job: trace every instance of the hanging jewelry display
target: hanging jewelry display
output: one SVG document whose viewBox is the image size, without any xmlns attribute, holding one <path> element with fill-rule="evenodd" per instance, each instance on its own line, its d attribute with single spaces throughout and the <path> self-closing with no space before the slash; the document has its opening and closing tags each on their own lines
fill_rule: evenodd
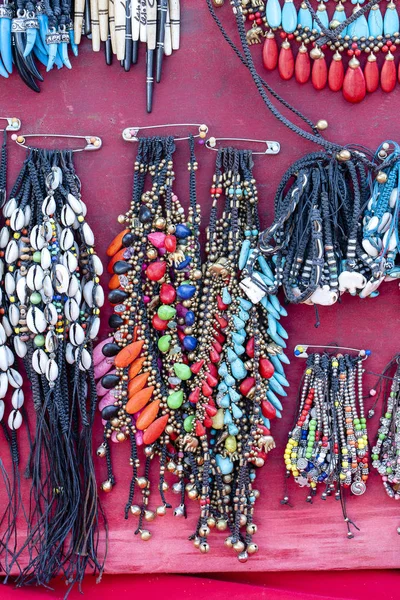
<svg viewBox="0 0 400 600">
<path fill-rule="evenodd" d="M 180 483 L 184 475 L 182 445 L 182 409 L 187 393 L 187 381 L 191 375 L 189 364 L 198 343 L 196 336 L 197 308 L 202 274 L 198 241 L 200 220 L 199 207 L 196 203 L 196 176 L 197 164 L 194 152 L 194 135 L 187 138 L 160 137 L 138 138 L 139 128 L 129 128 L 124 131 L 124 139 L 139 142 L 134 174 L 133 197 L 129 211 L 118 220 L 127 227 L 112 241 L 107 251 L 111 259 L 108 269 L 111 274 L 109 300 L 115 309 L 109 323 L 114 330 L 113 335 L 97 346 L 94 353 L 95 375 L 99 380 L 97 387 L 104 426 L 104 441 L 97 451 L 98 456 L 106 458 L 108 475 L 102 486 L 103 492 L 110 492 L 115 484 L 111 461 L 110 442 L 121 442 L 130 439 L 132 478 L 125 510 L 126 519 L 129 512 L 140 518 L 136 532 L 144 540 L 150 539 L 151 533 L 143 524 L 165 514 L 171 506 L 164 498 L 166 469 L 176 472 L 180 480 L 173 488 L 181 494 L 181 505 L 174 514 L 183 514 L 184 486 Z M 178 139 L 189 139 L 190 159 L 188 164 L 190 183 L 189 190 L 190 204 L 187 215 L 173 189 L 174 176 L 173 163 L 175 143 Z M 161 505 L 152 511 L 149 505 L 151 500 L 150 465 L 159 456 L 159 489 Z M 138 458 L 137 447 L 145 445 L 145 466 Z M 200 124 L 198 136 L 202 142 L 208 130 L 207 126 Z"/>
<path fill-rule="evenodd" d="M 36 92 L 41 91 L 38 84 L 43 78 L 37 67 L 34 57 L 45 66 L 48 73 L 55 65 L 60 69 L 65 66 L 69 69 L 73 68 L 68 55 L 68 46 L 70 44 L 73 54 L 77 55 L 78 51 L 74 39 L 71 16 L 71 0 L 45 0 L 18 0 L 15 4 L 5 0 L 0 6 L 0 75 L 7 79 L 12 72 L 14 64 L 18 73 L 26 85 Z"/>
<path fill-rule="evenodd" d="M 26 541 L 19 549 L 9 567 L 28 549 L 30 560 L 18 577 L 17 585 L 34 583 L 47 585 L 53 577 L 63 574 L 69 584 L 82 581 L 87 567 L 102 573 L 102 561 L 98 558 L 99 512 L 92 454 L 92 428 L 97 402 L 93 371 L 92 342 L 99 330 L 99 309 L 105 300 L 99 282 L 103 266 L 95 253 L 93 233 L 86 219 L 86 206 L 81 197 L 81 185 L 73 164 L 73 150 L 45 150 L 26 146 L 27 138 L 36 136 L 14 134 L 17 143 L 28 149 L 26 160 L 3 209 L 6 224 L 1 231 L 2 265 L 5 283 L 3 327 L 10 343 L 12 360 L 22 359 L 31 386 L 36 425 L 27 472 L 32 479 L 31 499 L 28 520 L 29 526 Z M 8 417 L 8 425 L 12 432 L 20 427 L 24 412 L 23 378 L 15 364 L 7 370 L 8 383 L 15 390 L 12 396 L 12 409 Z M 81 136 L 51 136 L 85 139 L 86 146 L 77 150 L 93 150 L 102 146 L 100 138 Z"/>
<path fill-rule="evenodd" d="M 172 52 L 178 50 L 180 45 L 180 0 L 107 0 L 75 0 L 74 23 L 75 40 L 78 45 L 83 34 L 91 38 L 93 51 L 99 52 L 104 41 L 105 58 L 108 65 L 112 64 L 114 54 L 126 72 L 138 62 L 140 51 L 139 47 L 142 42 L 146 50 L 146 101 L 147 113 L 152 111 L 153 102 L 154 80 L 158 83 L 161 81 L 163 60 L 164 56 L 170 56 Z"/>
<path fill-rule="evenodd" d="M 368 441 L 367 429 L 363 398 L 363 361 L 371 352 L 362 350 L 356 357 L 346 354 L 307 354 L 308 346 L 296 346 L 295 355 L 307 358 L 307 364 L 303 379 L 295 425 L 289 434 L 284 456 L 287 479 L 292 475 L 298 486 L 308 488 L 307 502 L 311 502 L 316 495 L 318 488 L 323 488 L 322 500 L 334 494 L 336 499 L 341 501 L 343 516 L 347 526 L 349 539 L 353 537 L 350 525 L 356 526 L 347 515 L 344 491 L 347 487 L 355 495 L 362 495 L 366 490 L 366 483 L 369 474 Z M 287 494 L 281 503 L 286 504 L 290 501 Z"/>
<path fill-rule="evenodd" d="M 355 104 L 364 99 L 367 92 L 372 93 L 380 87 L 384 92 L 390 92 L 396 87 L 397 73 L 395 61 L 395 52 L 400 41 L 399 18 L 396 3 L 389 1 L 383 14 L 380 7 L 380 0 L 372 0 L 364 4 L 364 0 L 351 0 L 352 11 L 346 11 L 346 1 L 337 0 L 333 3 L 322 0 L 315 9 L 308 0 L 302 1 L 298 9 L 292 0 L 285 0 L 282 5 L 278 0 L 241 0 L 241 12 L 252 27 L 247 32 L 247 40 L 250 45 L 263 43 L 262 56 L 265 69 L 269 71 L 277 69 L 282 79 L 289 80 L 294 77 L 301 84 L 311 81 L 317 91 L 326 87 L 335 92 L 342 90 L 344 99 Z M 295 59 L 293 53 L 293 43 L 298 43 L 298 51 Z M 279 49 L 278 44 L 279 37 L 282 41 Z"/>
</svg>

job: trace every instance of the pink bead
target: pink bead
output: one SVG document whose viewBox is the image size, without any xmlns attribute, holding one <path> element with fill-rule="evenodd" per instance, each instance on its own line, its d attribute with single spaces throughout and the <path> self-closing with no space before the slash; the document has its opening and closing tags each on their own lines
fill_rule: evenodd
<svg viewBox="0 0 400 600">
<path fill-rule="evenodd" d="M 110 343 L 113 341 L 113 337 L 109 337 L 104 340 L 98 344 L 96 346 L 93 351 L 93 365 L 95 366 L 103 361 L 105 357 L 104 356 L 102 352 L 102 348 L 103 348 L 105 344 Z"/>
<path fill-rule="evenodd" d="M 371 397 L 375 396 L 377 392 L 376 391 L 375 389 L 371 389 L 369 393 L 369 394 Z"/>
<path fill-rule="evenodd" d="M 101 397 L 105 396 L 111 390 L 104 388 L 101 384 L 101 380 L 96 384 L 96 388 L 97 394 L 100 398 Z M 115 374 L 116 372 L 115 368 L 114 370 L 109 373 L 110 374 Z"/>
<path fill-rule="evenodd" d="M 175 194 L 172 195 L 172 199 L 174 202 L 178 201 L 178 196 Z"/>
<path fill-rule="evenodd" d="M 143 445 L 143 432 L 141 431 L 136 431 L 135 436 L 137 446 L 139 446 Z"/>
<path fill-rule="evenodd" d="M 115 398 L 113 394 L 109 391 L 109 393 L 102 397 L 98 405 L 98 409 L 101 411 L 107 406 L 113 405 L 115 401 Z"/>
<path fill-rule="evenodd" d="M 149 234 L 148 234 L 147 238 L 150 243 L 155 247 L 158 249 L 163 248 L 164 246 L 165 239 L 166 235 L 162 232 L 154 232 Z"/>
<path fill-rule="evenodd" d="M 150 297 L 146 295 L 142 297 L 144 298 L 143 299 L 144 303 L 146 303 L 146 304 L 150 302 Z"/>
<path fill-rule="evenodd" d="M 388 477 L 386 476 L 382 476 L 382 479 L 385 483 L 388 479 Z"/>
<path fill-rule="evenodd" d="M 395 500 L 399 500 L 400 498 L 400 497 L 397 493 L 394 497 Z"/>
<path fill-rule="evenodd" d="M 96 365 L 94 369 L 94 373 L 95 379 L 99 379 L 109 372 L 112 367 L 114 363 L 114 358 L 112 357 L 108 357 L 103 359 L 103 361 Z"/>
<path fill-rule="evenodd" d="M 116 436 L 117 436 L 117 432 L 113 431 L 111 435 L 111 441 L 115 443 L 119 443 L 118 440 Z"/>
</svg>

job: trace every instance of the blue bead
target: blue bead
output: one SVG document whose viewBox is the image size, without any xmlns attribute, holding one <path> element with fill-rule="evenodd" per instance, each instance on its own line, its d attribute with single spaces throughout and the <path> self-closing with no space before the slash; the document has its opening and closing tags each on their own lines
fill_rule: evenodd
<svg viewBox="0 0 400 600">
<path fill-rule="evenodd" d="M 185 324 L 189 326 L 193 325 L 195 321 L 195 313 L 192 311 L 188 311 L 185 316 Z"/>
<path fill-rule="evenodd" d="M 227 475 L 231 473 L 232 472 L 234 468 L 234 464 L 233 463 L 229 457 L 223 457 L 222 455 L 218 454 L 217 454 L 215 458 L 216 458 L 216 462 L 218 467 L 223 475 Z"/>
<path fill-rule="evenodd" d="M 239 300 L 239 304 L 242 309 L 247 312 L 248 311 L 253 307 L 251 306 L 253 306 L 251 302 L 245 299 L 240 297 Z"/>
<path fill-rule="evenodd" d="M 190 299 L 193 297 L 196 291 L 196 287 L 194 285 L 186 284 L 184 285 L 179 285 L 177 289 L 177 293 L 180 298 L 185 300 Z"/>
<path fill-rule="evenodd" d="M 286 331 L 281 324 L 282 323 L 276 322 L 276 330 L 279 336 L 280 335 L 282 338 L 287 339 L 289 337 Z"/>
<path fill-rule="evenodd" d="M 267 311 L 269 313 L 276 319 L 280 319 L 280 315 L 268 300 L 268 296 L 264 296 L 261 300 L 261 303 Z"/>
<path fill-rule="evenodd" d="M 262 415 L 261 415 L 263 422 L 264 426 L 269 429 L 270 429 L 270 420 Z"/>
<path fill-rule="evenodd" d="M 243 346 L 238 344 L 234 344 L 234 350 L 237 356 L 240 356 L 245 353 L 245 348 Z"/>
<path fill-rule="evenodd" d="M 242 270 L 245 266 L 247 262 L 250 251 L 251 246 L 250 241 L 246 239 L 246 240 L 243 241 L 239 257 L 238 266 L 239 270 Z"/>
<path fill-rule="evenodd" d="M 180 239 L 183 239 L 189 237 L 192 233 L 190 229 L 186 226 L 182 224 L 178 224 L 177 226 L 176 224 L 175 236 Z"/>
<path fill-rule="evenodd" d="M 277 332 L 277 322 L 275 318 L 271 315 L 270 315 L 268 319 L 268 325 L 271 332 L 275 335 Z"/>
<path fill-rule="evenodd" d="M 385 35 L 393 35 L 394 33 L 399 31 L 399 18 L 396 6 L 391 9 L 390 4 L 388 4 L 385 13 L 384 18 L 384 22 L 383 26 Z"/>
<path fill-rule="evenodd" d="M 231 304 L 232 300 L 232 298 L 227 288 L 225 287 L 224 286 L 222 293 L 222 302 L 226 305 L 227 305 Z"/>
<path fill-rule="evenodd" d="M 224 381 L 220 382 L 218 386 L 218 391 L 222 393 L 226 393 L 224 392 L 228 391 L 228 387 Z"/>
<path fill-rule="evenodd" d="M 289 384 L 287 380 L 284 375 L 283 375 L 277 371 L 275 371 L 274 376 L 281 385 L 285 387 L 289 387 Z"/>
<path fill-rule="evenodd" d="M 225 376 L 224 380 L 229 389 L 231 387 L 235 384 L 235 380 L 233 376 L 229 374 Z"/>
<path fill-rule="evenodd" d="M 270 28 L 276 28 L 281 25 L 281 21 L 282 13 L 281 6 L 278 0 L 267 0 L 266 9 L 266 17 Z"/>
<path fill-rule="evenodd" d="M 226 410 L 224 414 L 224 424 L 228 425 L 232 423 L 232 417 L 230 411 Z"/>
<path fill-rule="evenodd" d="M 243 362 L 238 358 L 231 364 L 231 368 L 232 374 L 237 381 L 241 380 L 245 378 L 247 374 L 247 371 L 245 367 Z"/>
<path fill-rule="evenodd" d="M 266 394 L 267 396 L 268 401 L 273 405 L 275 409 L 280 410 L 284 409 L 280 401 L 277 397 L 272 390 L 268 390 Z"/>
<path fill-rule="evenodd" d="M 284 376 L 284 370 L 282 364 L 277 355 L 271 355 L 269 358 L 270 362 L 272 363 L 274 367 L 276 372 L 278 372 L 282 375 Z"/>
<path fill-rule="evenodd" d="M 301 25 L 303 29 L 307 26 L 311 31 L 312 27 L 312 17 L 310 12 L 308 8 L 304 8 L 300 7 L 298 14 L 298 21 L 299 25 Z"/>
<path fill-rule="evenodd" d="M 183 339 L 183 345 L 186 350 L 191 352 L 191 351 L 195 350 L 198 344 L 198 341 L 195 337 L 191 336 L 185 336 Z"/>
<path fill-rule="evenodd" d="M 238 402 L 241 398 L 242 396 L 234 389 L 236 388 L 231 387 L 228 391 L 230 398 L 232 402 Z"/>
<path fill-rule="evenodd" d="M 189 256 L 183 261 L 178 264 L 176 268 L 178 269 L 176 270 L 182 270 L 188 266 L 192 260 L 192 257 Z"/>
<path fill-rule="evenodd" d="M 296 9 L 292 0 L 285 0 L 282 11 L 282 29 L 287 33 L 293 33 L 297 26 L 297 13 Z"/>
<path fill-rule="evenodd" d="M 244 335 L 240 335 L 238 332 L 234 332 L 232 335 L 232 339 L 235 344 L 243 344 L 246 338 Z"/>
<path fill-rule="evenodd" d="M 240 432 L 239 431 L 237 427 L 234 423 L 232 423 L 228 425 L 228 431 L 230 435 L 236 435 Z"/>
<path fill-rule="evenodd" d="M 238 358 L 235 352 L 230 348 L 228 348 L 227 353 L 227 359 L 229 363 L 233 363 Z"/>
<path fill-rule="evenodd" d="M 232 413 L 235 419 L 240 419 L 243 414 L 242 410 L 235 404 L 233 403 L 231 406 Z"/>
<path fill-rule="evenodd" d="M 242 321 L 247 322 L 249 318 L 249 316 L 248 312 L 243 310 L 244 309 L 240 309 L 238 315 L 238 316 Z"/>
<path fill-rule="evenodd" d="M 275 375 L 269 379 L 269 384 L 270 388 L 278 394 L 282 396 L 288 396 L 282 385 L 276 380 Z"/>
<path fill-rule="evenodd" d="M 245 326 L 245 322 L 237 316 L 235 315 L 234 314 L 233 319 L 234 329 L 237 331 L 244 328 Z"/>
<path fill-rule="evenodd" d="M 344 22 L 347 18 L 347 16 L 344 10 L 340 10 L 336 9 L 333 15 L 332 20 L 333 21 L 337 21 L 340 23 Z M 341 30 L 341 37 L 344 38 L 344 37 L 347 33 L 347 28 L 346 26 L 342 32 Z M 340 6 L 343 8 L 342 4 Z"/>
<path fill-rule="evenodd" d="M 221 398 L 218 402 L 219 406 L 222 408 L 228 408 L 230 405 L 230 399 L 228 394 L 227 394 Z"/>
<path fill-rule="evenodd" d="M 317 15 L 319 19 L 319 20 L 326 29 L 328 29 L 329 25 L 329 19 L 328 15 L 327 10 L 317 10 Z M 313 27 L 313 29 L 316 29 L 320 34 L 321 30 L 321 29 L 316 21 L 317 20 L 314 20 Z"/>
<path fill-rule="evenodd" d="M 349 24 L 347 33 L 351 38 L 355 37 L 359 38 L 364 37 L 368 38 L 370 34 L 368 24 L 365 16 L 362 15 L 353 22 Z"/>
<path fill-rule="evenodd" d="M 218 369 L 218 373 L 221 377 L 225 377 L 228 373 L 228 370 L 226 362 L 222 362 L 219 367 Z"/>
</svg>

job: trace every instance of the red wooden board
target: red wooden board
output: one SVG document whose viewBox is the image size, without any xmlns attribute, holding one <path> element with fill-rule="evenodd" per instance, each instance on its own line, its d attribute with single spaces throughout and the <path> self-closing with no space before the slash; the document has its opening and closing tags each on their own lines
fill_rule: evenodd
<svg viewBox="0 0 400 600">
<path fill-rule="evenodd" d="M 164 63 L 163 83 L 155 89 L 155 108 L 151 117 L 145 114 L 145 58 L 142 51 L 139 64 L 128 75 L 116 64 L 107 68 L 102 55 L 94 55 L 85 41 L 70 73 L 66 69 L 46 75 L 41 95 L 34 95 L 15 75 L 8 81 L 1 80 L 1 114 L 23 119 L 23 132 L 43 132 L 100 135 L 105 143 L 101 151 L 76 155 L 76 167 L 83 184 L 83 197 L 89 208 L 89 220 L 95 232 L 98 251 L 102 257 L 109 241 L 120 229 L 115 217 L 127 209 L 131 195 L 135 146 L 122 141 L 121 132 L 125 126 L 179 122 L 206 122 L 214 136 L 267 138 L 281 142 L 281 154 L 275 157 L 257 157 L 255 169 L 261 200 L 262 224 L 267 227 L 273 216 L 273 195 L 284 170 L 296 159 L 315 148 L 288 131 L 269 114 L 257 92 L 250 76 L 220 35 L 209 14 L 204 0 L 183 0 L 182 49 Z M 113 447 L 117 486 L 103 501 L 109 522 L 110 540 L 107 572 L 184 572 L 345 569 L 400 567 L 400 539 L 395 530 L 400 523 L 400 506 L 386 496 L 378 476 L 373 473 L 364 497 L 348 499 L 349 514 L 361 529 L 352 541 L 347 539 L 339 503 L 332 499 L 324 502 L 317 498 L 312 506 L 305 503 L 305 492 L 290 484 L 291 507 L 279 505 L 284 491 L 282 455 L 295 410 L 297 387 L 305 363 L 295 358 L 287 372 L 292 387 L 284 403 L 284 418 L 272 426 L 277 445 L 257 480 L 262 495 L 257 502 L 255 522 L 260 526 L 255 539 L 261 550 L 243 566 L 223 544 L 225 534 L 215 532 L 210 537 L 211 551 L 202 556 L 187 539 L 195 525 L 199 506 L 189 501 L 187 521 L 177 520 L 171 514 L 150 524 L 154 537 L 147 544 L 134 536 L 137 520 L 132 516 L 125 522 L 123 515 L 130 475 L 127 444 Z M 398 311 L 399 291 L 396 282 L 382 285 L 379 297 L 372 300 L 345 297 L 341 304 L 320 310 L 321 326 L 316 330 L 314 310 L 309 306 L 289 307 L 289 316 L 283 323 L 290 335 L 288 354 L 292 357 L 294 345 L 300 343 L 336 344 L 371 349 L 373 354 L 366 364 L 367 369 L 378 373 L 399 349 L 400 316 Z M 399 141 L 400 126 L 395 116 L 400 97 L 400 85 L 389 96 L 377 91 L 357 107 L 346 103 L 340 95 L 329 91 L 315 92 L 310 83 L 302 87 L 292 81 L 284 84 L 274 72 L 266 77 L 272 86 L 315 121 L 324 117 L 330 122 L 327 137 L 341 143 L 357 143 L 375 147 L 387 137 Z M 207 222 L 210 204 L 208 193 L 216 155 L 199 146 L 198 199 L 203 208 L 203 227 Z M 177 191 L 181 198 L 188 199 L 187 146 L 179 142 L 176 154 Z M 24 151 L 15 146 L 10 149 L 9 187 L 16 177 L 24 157 Z M 227 1 L 219 13 L 227 25 L 233 20 Z M 105 464 L 96 458 L 99 483 L 106 476 Z M 100 416 L 94 434 L 96 446 L 101 440 Z M 370 434 L 375 434 L 378 420 L 376 416 L 370 424 Z M 366 390 L 377 378 L 368 375 Z M 254 56 L 260 57 L 261 47 L 253 47 Z M 103 319 L 106 324 L 108 315 L 104 310 Z M 29 486 L 24 484 L 25 498 Z"/>
</svg>

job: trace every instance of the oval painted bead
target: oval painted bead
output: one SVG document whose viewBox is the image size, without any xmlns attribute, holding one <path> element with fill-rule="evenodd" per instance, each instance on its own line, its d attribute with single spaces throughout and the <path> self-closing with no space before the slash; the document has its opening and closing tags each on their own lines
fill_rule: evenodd
<svg viewBox="0 0 400 600">
<path fill-rule="evenodd" d="M 120 352 L 121 348 L 115 343 L 108 343 L 102 348 L 102 352 L 105 357 L 113 357 L 117 355 Z"/>
<path fill-rule="evenodd" d="M 131 264 L 125 261 L 117 261 L 113 266 L 114 273 L 118 275 L 124 274 L 131 270 L 132 266 Z"/>
<path fill-rule="evenodd" d="M 118 416 L 118 412 L 119 408 L 118 407 L 113 405 L 109 405 L 102 409 L 101 414 L 102 419 L 108 421 Z"/>
<path fill-rule="evenodd" d="M 116 314 L 112 314 L 109 318 L 109 319 L 108 323 L 110 327 L 114 329 L 120 327 L 122 324 L 123 326 L 124 321 L 120 316 Z"/>
<path fill-rule="evenodd" d="M 124 291 L 119 289 L 115 289 L 115 290 L 110 291 L 108 295 L 109 302 L 112 304 L 117 304 L 121 303 L 129 297 L 128 293 Z"/>
<path fill-rule="evenodd" d="M 101 385 L 106 389 L 111 389 L 116 387 L 120 380 L 120 376 L 113 374 L 106 374 L 101 380 Z"/>
<path fill-rule="evenodd" d="M 196 287 L 194 285 L 187 284 L 178 286 L 177 291 L 179 297 L 184 300 L 191 299 L 194 295 L 196 291 Z"/>
</svg>

